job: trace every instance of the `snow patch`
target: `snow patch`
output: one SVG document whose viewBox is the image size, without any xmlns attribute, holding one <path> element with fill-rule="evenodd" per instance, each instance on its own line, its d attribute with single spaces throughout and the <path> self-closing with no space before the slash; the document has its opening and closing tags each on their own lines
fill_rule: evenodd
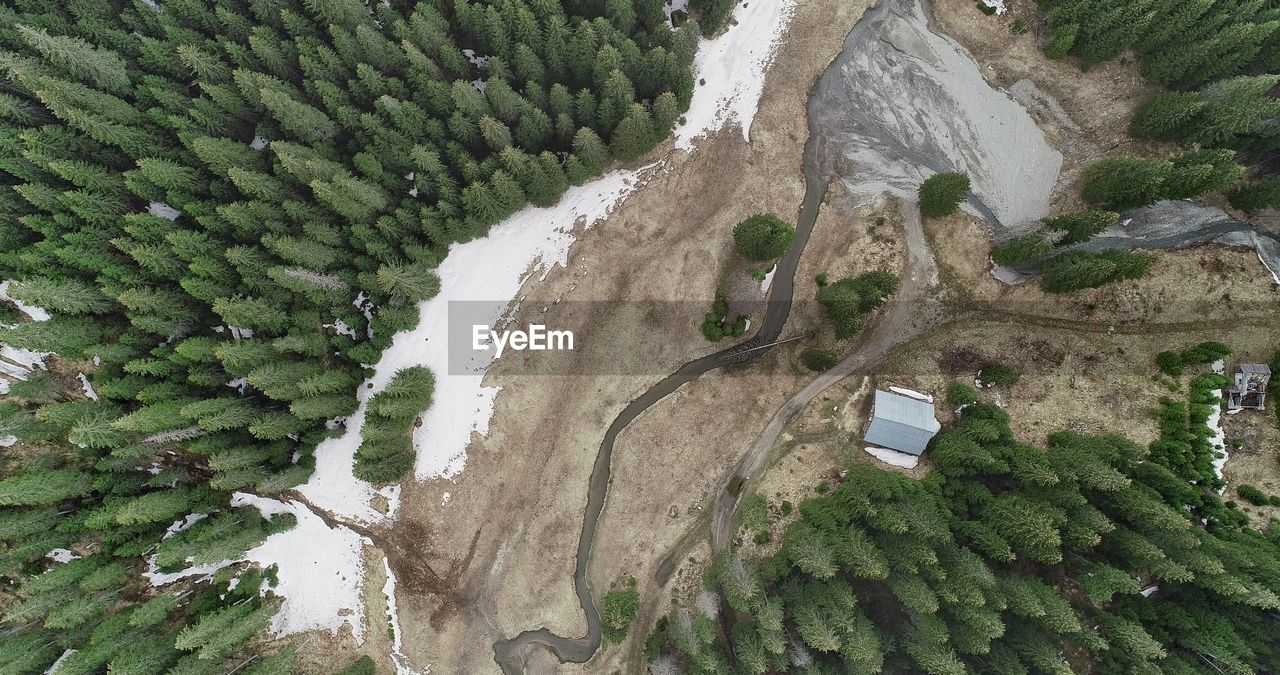
<svg viewBox="0 0 1280 675">
<path fill-rule="evenodd" d="M 931 395 L 922 393 L 911 389 L 894 386 L 888 387 L 891 392 L 930 403 L 934 403 L 934 397 Z"/>
<path fill-rule="evenodd" d="M 1216 476 L 1225 480 L 1223 470 L 1228 458 L 1226 447 L 1225 431 L 1222 426 L 1222 404 L 1226 396 L 1225 391 L 1220 389 L 1216 393 L 1218 400 L 1214 406 L 1206 423 L 1208 427 L 1214 434 L 1211 440 L 1211 447 L 1215 454 L 1220 453 L 1222 457 L 1216 457 L 1212 462 Z M 1225 374 L 1225 362 L 1222 358 L 1211 364 L 1210 369 L 1217 374 Z M 1225 491 L 1225 486 L 1219 492 Z"/>
<path fill-rule="evenodd" d="M 64 548 L 55 548 L 48 552 L 45 557 L 50 559 L 57 563 L 64 564 L 81 557 Z"/>
<path fill-rule="evenodd" d="M 256 135 L 249 144 L 252 149 L 257 150 L 264 150 L 268 145 L 269 141 L 260 135 Z"/>
<path fill-rule="evenodd" d="M 403 635 L 398 618 L 398 612 L 396 598 L 396 577 L 384 555 L 383 564 L 386 575 L 386 581 L 382 589 L 387 602 L 387 616 L 393 635 L 393 648 L 391 656 L 396 669 L 397 675 L 423 675 L 411 668 L 407 657 L 403 652 Z"/>
<path fill-rule="evenodd" d="M 77 376 L 80 381 L 84 393 L 86 397 L 95 401 L 99 401 L 99 398 L 86 375 L 81 371 Z"/>
<path fill-rule="evenodd" d="M 74 654 L 78 652 L 78 650 L 72 649 L 68 649 L 45 671 L 45 675 L 57 672 L 62 663 Z"/>
<path fill-rule="evenodd" d="M 182 213 L 176 209 L 163 202 L 150 202 L 147 211 L 153 216 L 173 221 L 181 217 Z"/>
<path fill-rule="evenodd" d="M 365 628 L 361 586 L 364 570 L 362 552 L 367 539 L 346 528 L 330 528 L 323 519 L 301 504 L 234 492 L 231 506 L 255 506 L 266 516 L 282 513 L 294 513 L 298 526 L 272 536 L 245 554 L 244 559 L 266 568 L 275 564 L 278 568 L 278 583 L 274 590 L 284 598 L 280 611 L 272 620 L 272 631 L 277 637 L 313 630 L 328 630 L 335 635 L 344 624 L 349 624 L 357 643 L 363 643 Z"/>
<path fill-rule="evenodd" d="M 890 465 L 902 468 L 913 469 L 917 466 L 919 459 L 917 456 L 888 449 L 875 447 L 864 447 L 865 452 Z"/>
<path fill-rule="evenodd" d="M 702 39 L 692 68 L 697 86 L 684 122 L 675 130 L 675 148 L 692 151 L 694 141 L 725 128 L 732 121 L 736 121 L 742 129 L 744 140 L 749 141 L 750 129 L 763 93 L 766 71 L 772 63 L 782 36 L 794 14 L 795 0 L 758 0 L 736 7 L 730 27 L 716 40 Z"/>
<path fill-rule="evenodd" d="M 0 343 L 0 373 L 19 380 L 26 380 L 35 369 L 47 370 L 44 359 L 53 352 L 37 352 L 25 349 L 16 348 Z"/>
<path fill-rule="evenodd" d="M 996 15 L 1003 15 L 1008 11 L 1004 0 L 978 0 L 984 5 L 995 10 Z"/>
<path fill-rule="evenodd" d="M 324 324 L 322 328 L 332 328 L 338 335 L 346 335 L 352 337 L 353 339 L 358 337 L 356 331 L 340 319 L 335 318 L 334 322 L 330 324 Z"/>
</svg>

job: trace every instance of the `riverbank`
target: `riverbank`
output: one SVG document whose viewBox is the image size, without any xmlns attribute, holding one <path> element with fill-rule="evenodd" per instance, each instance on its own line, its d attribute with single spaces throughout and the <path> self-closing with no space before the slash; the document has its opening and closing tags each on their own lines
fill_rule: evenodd
<svg viewBox="0 0 1280 675">
<path fill-rule="evenodd" d="M 574 375 L 524 375 L 529 362 L 504 357 L 490 371 L 483 386 L 499 388 L 487 436 L 472 436 L 465 470 L 451 479 L 407 485 L 396 527 L 421 523 L 420 551 L 425 563 L 444 570 L 471 551 L 460 571 L 451 598 L 415 592 L 402 577 L 399 605 L 406 655 L 416 665 L 430 664 L 445 672 L 494 672 L 493 642 L 542 625 L 561 635 L 582 636 L 586 627 L 571 583 L 589 472 L 605 426 L 628 401 L 683 362 L 716 349 L 698 334 L 698 325 L 712 297 L 717 271 L 732 252 L 730 234 L 736 221 L 759 211 L 773 211 L 793 219 L 804 192 L 800 162 L 807 131 L 804 116 L 809 87 L 834 55 L 862 9 L 829 0 L 810 0 L 797 4 L 788 34 L 767 79 L 748 142 L 732 129 L 698 142 L 692 155 L 675 150 L 610 217 L 583 232 L 568 254 L 568 265 L 523 285 L 518 323 L 534 320 L 578 335 Z M 633 480 L 640 484 L 672 481 L 658 466 Z M 532 672 L 548 671 L 554 665 L 540 652 L 527 663 Z M 679 337 L 646 341 L 649 334 Z M 643 310 L 640 301 L 664 302 Z M 716 453 L 712 446 L 696 452 Z"/>
</svg>

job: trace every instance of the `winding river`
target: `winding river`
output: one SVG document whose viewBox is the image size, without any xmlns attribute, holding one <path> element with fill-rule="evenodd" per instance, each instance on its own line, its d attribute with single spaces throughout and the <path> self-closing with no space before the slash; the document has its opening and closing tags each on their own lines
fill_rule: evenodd
<svg viewBox="0 0 1280 675">
<path fill-rule="evenodd" d="M 921 0 L 883 0 L 862 17 L 845 40 L 844 48 L 815 85 L 806 106 L 810 135 L 804 149 L 805 196 L 798 215 L 796 240 L 777 266 L 762 322 L 751 340 L 685 364 L 628 404 L 607 428 L 591 473 L 574 572 L 575 591 L 587 619 L 587 635 L 579 638 L 562 637 L 542 627 L 493 644 L 495 659 L 505 673 L 520 673 L 529 647 L 545 647 L 562 662 L 587 662 L 601 644 L 600 616 L 588 580 L 591 552 L 610 481 L 613 446 L 619 434 L 638 416 L 670 394 L 714 368 L 758 359 L 782 335 L 792 304 L 796 271 L 831 180 L 841 180 L 850 194 L 872 200 L 891 193 L 911 203 L 920 180 L 938 171 L 968 171 L 975 187 L 968 207 L 983 217 L 999 238 L 1024 229 L 1046 214 L 1063 156 L 1050 145 L 1029 112 L 1006 92 L 988 86 L 972 57 L 953 40 L 936 32 Z M 1280 269 L 1280 241 L 1215 209 L 1188 202 L 1168 202 L 1127 214 L 1128 224 L 1094 240 L 1089 247 L 1176 248 L 1212 241 L 1255 248 L 1271 270 Z M 744 463 L 722 488 L 712 528 L 721 534 L 737 506 L 739 489 L 762 462 Z M 881 350 L 861 350 L 831 371 L 835 375 L 866 366 Z M 911 258 L 929 258 L 917 220 L 910 219 L 918 236 L 909 238 Z"/>
</svg>

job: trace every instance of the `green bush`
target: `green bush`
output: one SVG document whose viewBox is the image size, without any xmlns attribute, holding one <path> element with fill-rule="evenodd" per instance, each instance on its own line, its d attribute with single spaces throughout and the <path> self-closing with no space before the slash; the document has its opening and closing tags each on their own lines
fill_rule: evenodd
<svg viewBox="0 0 1280 675">
<path fill-rule="evenodd" d="M 788 500 L 783 500 L 780 505 L 780 511 L 783 516 L 788 516 L 792 512 L 794 507 L 792 503 Z"/>
<path fill-rule="evenodd" d="M 837 339 L 847 339 L 861 330 L 865 316 L 882 305 L 884 301 L 896 291 L 898 282 L 897 277 L 889 272 L 880 270 L 865 273 L 853 278 L 847 278 L 820 288 L 817 294 L 817 301 L 823 306 L 825 315 L 833 326 Z"/>
<path fill-rule="evenodd" d="M 1182 352 L 1180 356 L 1183 364 L 1209 364 L 1225 358 L 1231 354 L 1231 349 L 1223 343 L 1215 341 L 1207 341 L 1196 345 Z"/>
<path fill-rule="evenodd" d="M 949 388 L 947 394 L 947 399 L 950 405 L 957 407 L 966 406 L 976 403 L 979 399 L 979 392 L 972 386 L 962 383 L 957 382 L 952 384 Z"/>
<path fill-rule="evenodd" d="M 1254 486 L 1247 484 L 1242 484 L 1238 486 L 1237 491 L 1240 497 L 1253 504 L 1259 506 L 1267 505 L 1271 503 L 1271 498 L 1259 489 Z"/>
<path fill-rule="evenodd" d="M 941 217 L 955 212 L 961 202 L 968 197 L 971 187 L 969 177 L 963 173 L 948 172 L 936 174 L 925 180 L 921 185 L 918 192 L 919 206 L 921 214 L 926 217 Z"/>
<path fill-rule="evenodd" d="M 1124 280 L 1139 278 L 1145 274 L 1158 258 L 1153 254 L 1145 254 L 1113 249 L 1100 252 L 1082 251 L 1072 251 L 1051 259 L 1040 266 L 1043 273 L 1040 283 L 1043 289 L 1051 293 L 1067 293 L 1088 288 L 1094 288 Z"/>
<path fill-rule="evenodd" d="M 828 370 L 836 365 L 839 361 L 838 355 L 832 350 L 821 348 L 807 348 L 801 352 L 800 357 L 806 368 L 815 372 L 822 372 Z"/>
<path fill-rule="evenodd" d="M 1019 374 L 1011 368 L 998 362 L 991 361 L 986 363 L 980 370 L 978 378 L 980 383 L 985 387 L 996 386 L 1011 386 L 1017 383 L 1020 378 Z"/>
<path fill-rule="evenodd" d="M 794 227 L 772 214 L 756 214 L 740 222 L 735 226 L 733 234 L 735 247 L 740 254 L 750 260 L 759 261 L 775 259 L 785 254 L 794 240 L 795 232 Z"/>
<path fill-rule="evenodd" d="M 376 675 L 375 663 L 368 655 L 362 656 L 341 672 L 341 675 Z"/>
<path fill-rule="evenodd" d="M 1183 360 L 1179 353 L 1171 351 L 1163 351 L 1156 355 L 1156 364 L 1163 373 L 1171 377 L 1180 377 L 1183 373 Z"/>
<path fill-rule="evenodd" d="M 600 617 L 602 633 L 604 640 L 612 644 L 618 644 L 624 640 L 639 609 L 639 599 L 636 578 L 630 577 L 626 589 L 611 591 L 604 596 L 600 604 Z"/>
<path fill-rule="evenodd" d="M 991 258 L 996 264 L 1009 267 L 1043 258 L 1051 252 L 1053 247 L 1047 240 L 1043 232 L 1037 231 L 1020 236 L 1005 243 L 993 247 L 991 251 Z"/>
<path fill-rule="evenodd" d="M 1049 230 L 1063 233 L 1063 237 L 1055 244 L 1059 246 L 1066 246 L 1087 241 L 1117 222 L 1120 217 L 1118 213 L 1111 211 L 1095 210 L 1074 212 L 1043 220 L 1044 227 Z"/>
</svg>

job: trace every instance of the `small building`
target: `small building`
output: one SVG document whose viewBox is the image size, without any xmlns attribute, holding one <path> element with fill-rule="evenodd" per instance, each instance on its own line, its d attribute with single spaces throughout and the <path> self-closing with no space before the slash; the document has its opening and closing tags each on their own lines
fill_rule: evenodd
<svg viewBox="0 0 1280 675">
<path fill-rule="evenodd" d="M 866 443 L 917 456 L 922 454 L 930 441 L 939 430 L 941 425 L 936 418 L 933 404 L 925 401 L 893 393 L 877 390 L 875 393 L 871 421 L 863 437 Z"/>
<path fill-rule="evenodd" d="M 1265 409 L 1265 399 L 1271 373 L 1269 366 L 1262 364 L 1238 364 L 1234 370 L 1234 381 L 1227 389 L 1227 411 L 1235 411 L 1247 409 L 1260 410 Z"/>
</svg>

